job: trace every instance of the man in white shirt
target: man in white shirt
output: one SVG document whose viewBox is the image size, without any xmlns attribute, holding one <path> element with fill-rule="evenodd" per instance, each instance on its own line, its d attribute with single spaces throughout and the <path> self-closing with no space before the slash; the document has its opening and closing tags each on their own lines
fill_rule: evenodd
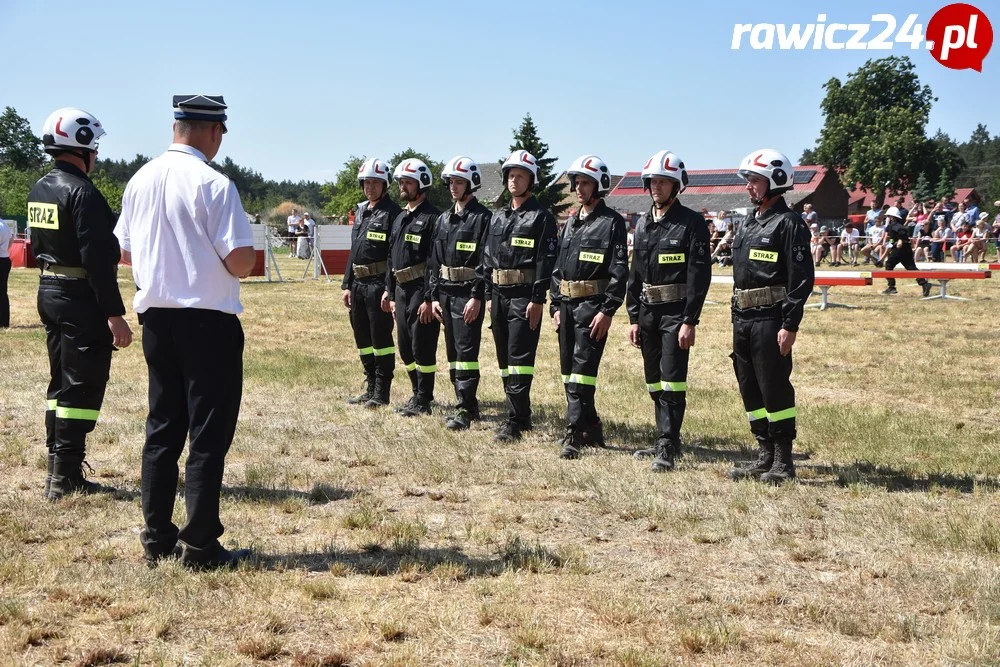
<svg viewBox="0 0 1000 667">
<path fill-rule="evenodd" d="M 148 563 L 177 554 L 178 541 L 184 544 L 182 563 L 193 569 L 231 567 L 250 556 L 248 550 L 228 551 L 217 541 L 224 531 L 219 515 L 219 502 L 226 455 L 235 433 L 242 392 L 244 335 L 240 323 L 239 278 L 248 275 L 255 262 L 252 233 L 234 184 L 207 164 L 217 154 L 227 127 L 223 96 L 183 95 L 174 97 L 174 140 L 167 152 L 143 166 L 127 185 L 116 231 L 125 260 L 132 263 L 137 292 L 133 304 L 143 326 L 143 349 L 149 372 L 149 404 L 141 479 L 141 504 L 146 526 L 140 536 Z M 190 446 L 185 475 L 186 524 L 178 530 L 172 521 L 178 474 L 178 460 L 190 432 Z"/>
<path fill-rule="evenodd" d="M 881 255 L 884 232 L 881 219 L 877 219 L 867 231 L 867 243 L 861 248 L 861 252 L 865 257 L 865 263 L 874 262 L 876 266 L 881 266 Z"/>
<path fill-rule="evenodd" d="M 289 246 L 289 254 L 294 255 L 296 251 L 296 244 L 297 242 L 296 235 L 298 231 L 299 224 L 302 219 L 298 214 L 297 209 L 293 209 L 292 214 L 288 216 L 286 221 Z"/>
</svg>

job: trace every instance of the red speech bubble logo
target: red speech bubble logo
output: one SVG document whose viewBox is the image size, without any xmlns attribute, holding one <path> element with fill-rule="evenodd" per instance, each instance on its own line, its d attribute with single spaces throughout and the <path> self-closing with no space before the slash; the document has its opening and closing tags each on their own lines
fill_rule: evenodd
<svg viewBox="0 0 1000 667">
<path fill-rule="evenodd" d="M 943 7 L 935 13 L 928 24 L 925 39 L 933 44 L 931 54 L 940 64 L 952 69 L 973 69 L 978 72 L 982 72 L 982 63 L 991 49 L 993 42 L 993 29 L 988 17 L 976 7 L 968 4 L 958 3 Z"/>
</svg>

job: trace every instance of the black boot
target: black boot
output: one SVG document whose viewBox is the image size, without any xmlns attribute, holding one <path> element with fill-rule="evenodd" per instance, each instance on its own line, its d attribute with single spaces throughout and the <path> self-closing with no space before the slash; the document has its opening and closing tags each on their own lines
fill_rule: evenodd
<svg viewBox="0 0 1000 667">
<path fill-rule="evenodd" d="M 679 446 L 675 442 L 668 438 L 659 438 L 656 444 L 656 457 L 651 465 L 652 472 L 665 472 L 672 471 L 675 466 L 675 458 L 679 453 Z"/>
<path fill-rule="evenodd" d="M 655 442 L 652 447 L 640 449 L 633 452 L 633 456 L 638 459 L 642 459 L 656 457 L 658 450 L 657 444 Z"/>
<path fill-rule="evenodd" d="M 55 440 L 55 430 L 56 414 L 55 410 L 47 410 L 45 415 L 47 458 L 47 471 L 44 488 L 44 494 L 47 499 L 49 493 L 53 468 Z"/>
<path fill-rule="evenodd" d="M 793 442 L 792 438 L 785 436 L 774 437 L 774 461 L 769 471 L 762 474 L 760 478 L 762 482 L 778 485 L 784 482 L 795 478 L 795 473 L 794 464 L 792 458 L 792 448 Z"/>
<path fill-rule="evenodd" d="M 346 402 L 351 405 L 364 405 L 374 397 L 375 381 L 375 374 L 374 369 L 365 369 L 365 391 L 362 393 L 356 396 L 349 397 Z"/>
<path fill-rule="evenodd" d="M 480 419 L 479 413 L 470 412 L 460 407 L 454 415 L 450 416 L 446 422 L 446 427 L 450 430 L 466 430 L 470 428 L 472 421 Z"/>
<path fill-rule="evenodd" d="M 584 445 L 602 448 L 607 448 L 603 432 L 603 423 L 599 418 L 597 422 L 584 429 L 582 433 Z"/>
<path fill-rule="evenodd" d="M 364 404 L 364 408 L 373 409 L 385 406 L 389 404 L 389 397 L 392 380 L 391 375 L 387 377 L 378 374 L 375 376 L 374 387 L 371 398 Z"/>
<path fill-rule="evenodd" d="M 931 283 L 928 281 L 926 281 L 921 285 L 924 299 L 930 295 L 932 287 Z"/>
<path fill-rule="evenodd" d="M 110 492 L 109 488 L 85 479 L 83 472 L 83 458 L 74 456 L 68 457 L 58 455 L 54 457 L 52 475 L 47 497 L 51 501 L 56 501 L 71 493 L 92 494 Z"/>
<path fill-rule="evenodd" d="M 562 448 L 559 455 L 561 459 L 571 460 L 579 458 L 586 443 L 584 439 L 583 431 L 573 428 L 572 435 L 569 439 L 564 441 Z"/>
<path fill-rule="evenodd" d="M 51 486 L 51 483 L 55 456 L 50 449 L 47 454 L 47 473 L 45 481 L 44 492 L 45 497 L 48 498 Z"/>
<path fill-rule="evenodd" d="M 736 467 L 731 470 L 729 474 L 730 478 L 734 480 L 749 479 L 760 479 L 761 475 L 769 471 L 774 463 L 775 457 L 775 443 L 768 437 L 758 437 L 758 458 L 756 462 L 744 467 Z"/>
</svg>

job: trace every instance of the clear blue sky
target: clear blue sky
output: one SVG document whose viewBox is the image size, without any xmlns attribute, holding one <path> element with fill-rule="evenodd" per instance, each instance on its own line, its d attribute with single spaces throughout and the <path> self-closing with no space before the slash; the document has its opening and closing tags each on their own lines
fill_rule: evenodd
<svg viewBox="0 0 1000 667">
<path fill-rule="evenodd" d="M 12 105 L 38 132 L 46 115 L 60 106 L 79 106 L 99 116 L 110 134 L 102 141 L 102 158 L 158 154 L 169 144 L 173 93 L 223 93 L 230 107 L 229 131 L 220 153 L 273 179 L 330 181 L 350 154 L 387 157 L 408 145 L 441 161 L 460 153 L 491 161 L 506 153 L 514 126 L 530 111 L 561 169 L 579 154 L 597 153 L 616 174 L 640 168 L 649 155 L 664 147 L 677 152 L 692 169 L 732 167 L 747 153 L 764 145 L 780 149 L 796 160 L 804 148 L 813 146 L 821 125 L 822 84 L 834 75 L 842 80 L 868 58 L 911 54 L 920 78 L 937 95 L 928 130 L 941 128 L 958 140 L 967 139 L 978 122 L 997 120 L 996 101 L 1000 85 L 1000 47 L 986 58 L 983 72 L 947 70 L 924 52 L 897 43 L 892 51 L 735 51 L 730 48 L 735 23 L 812 23 L 824 12 L 828 22 L 870 22 L 872 13 L 892 12 L 901 22 L 912 12 L 925 24 L 942 3 L 913 2 L 599 2 L 309 2 L 303 1 L 189 2 L 0 0 L 0 41 L 5 45 L 0 74 L 0 106 Z M 993 3 L 978 2 L 1000 30 L 1000 12 Z"/>
</svg>

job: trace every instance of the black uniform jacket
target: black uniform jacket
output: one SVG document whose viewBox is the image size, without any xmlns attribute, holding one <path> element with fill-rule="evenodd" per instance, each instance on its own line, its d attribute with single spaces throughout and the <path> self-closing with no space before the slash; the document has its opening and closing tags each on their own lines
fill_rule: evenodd
<svg viewBox="0 0 1000 667">
<path fill-rule="evenodd" d="M 790 210 L 782 197 L 758 219 L 755 215 L 755 210 L 751 210 L 737 229 L 732 248 L 734 289 L 749 289 L 770 286 L 784 286 L 788 294 L 780 304 L 742 310 L 733 302 L 733 316 L 743 319 L 766 319 L 780 316 L 784 330 L 796 332 L 803 315 L 804 306 L 813 289 L 814 267 L 810 251 L 810 233 L 800 215 Z"/>
<path fill-rule="evenodd" d="M 352 243 L 341 289 L 350 289 L 354 280 L 352 264 L 370 264 L 387 260 L 389 251 L 389 237 L 393 222 L 401 211 L 400 207 L 386 195 L 371 209 L 368 202 L 363 202 L 358 205 L 355 216 L 355 223 L 352 230 Z"/>
<path fill-rule="evenodd" d="M 440 216 L 436 222 L 429 271 L 429 280 L 433 299 L 438 299 L 440 286 L 456 287 L 458 283 L 449 282 L 440 277 L 440 266 L 473 268 L 476 272 L 476 278 L 466 284 L 470 297 L 484 300 L 485 281 L 482 257 L 492 213 L 476 199 L 472 198 L 460 213 L 455 213 L 454 206 Z"/>
<path fill-rule="evenodd" d="M 389 267 L 387 273 L 386 287 L 390 300 L 394 300 L 396 280 L 392 270 L 398 270 L 429 262 L 435 224 L 441 212 L 425 198 L 412 212 L 404 209 L 396 216 L 390 236 Z M 432 301 L 429 281 L 424 280 L 424 301 Z"/>
<path fill-rule="evenodd" d="M 608 316 L 613 316 L 624 301 L 628 277 L 627 234 L 624 219 L 601 199 L 590 215 L 582 216 L 582 210 L 568 219 L 559 236 L 556 263 L 552 273 L 551 284 L 552 313 L 566 298 L 560 294 L 560 281 L 609 280 L 600 310 Z"/>
<path fill-rule="evenodd" d="M 906 253 L 907 249 L 912 250 L 910 243 L 910 236 L 905 225 L 900 221 L 894 221 L 886 227 L 885 232 L 887 238 L 891 245 L 890 249 Z M 897 248 L 896 245 L 898 241 L 902 241 L 903 245 Z"/>
<path fill-rule="evenodd" d="M 534 303 L 543 304 L 550 286 L 551 276 L 557 253 L 557 232 L 554 218 L 548 210 L 541 207 L 536 198 L 532 196 L 514 211 L 509 204 L 493 213 L 484 250 L 483 261 L 487 283 L 487 297 L 491 289 L 512 289 L 506 286 L 497 286 L 492 283 L 492 272 L 496 269 L 534 269 L 535 273 L 530 300 Z"/>
<path fill-rule="evenodd" d="M 697 326 L 711 282 L 711 259 L 708 226 L 703 216 L 675 201 L 661 220 L 656 221 L 651 210 L 639 218 L 633 238 L 633 257 L 628 287 L 627 308 L 631 325 L 638 323 L 643 283 L 658 285 L 686 284 L 686 300 L 656 306 L 668 312 L 672 309 L 683 314 L 683 323 Z"/>
<path fill-rule="evenodd" d="M 119 243 L 113 232 L 117 218 L 103 196 L 84 172 L 67 162 L 56 161 L 54 168 L 33 185 L 28 198 L 28 220 L 33 255 L 42 268 L 53 265 L 86 269 L 88 281 L 95 294 L 99 306 L 108 317 L 125 315 L 125 309 L 117 283 L 117 269 L 120 258 Z"/>
</svg>

